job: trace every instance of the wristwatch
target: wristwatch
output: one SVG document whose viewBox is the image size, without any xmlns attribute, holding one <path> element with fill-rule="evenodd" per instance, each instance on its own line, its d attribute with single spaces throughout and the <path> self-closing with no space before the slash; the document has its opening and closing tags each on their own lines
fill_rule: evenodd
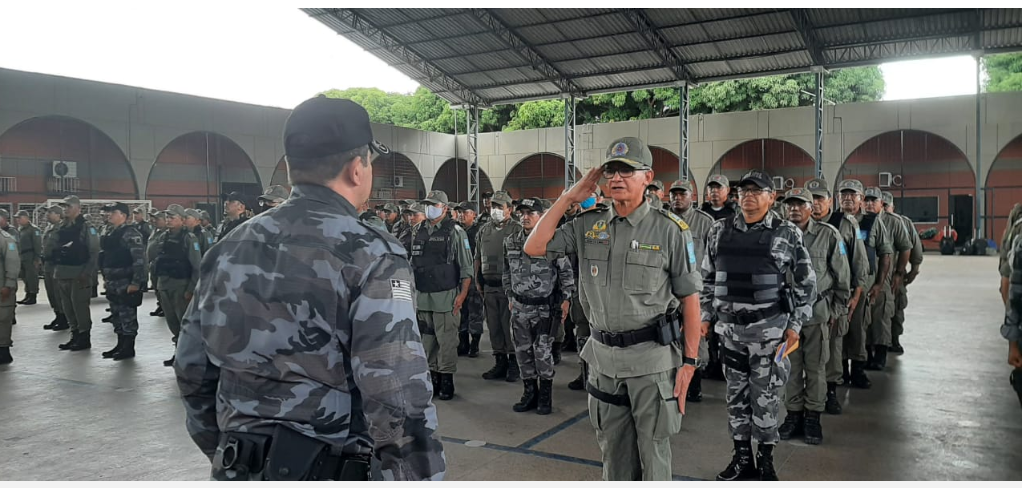
<svg viewBox="0 0 1023 488">
<path fill-rule="evenodd" d="M 693 358 L 685 357 L 683 357 L 683 365 L 688 365 L 697 366 L 697 360 Z"/>
</svg>

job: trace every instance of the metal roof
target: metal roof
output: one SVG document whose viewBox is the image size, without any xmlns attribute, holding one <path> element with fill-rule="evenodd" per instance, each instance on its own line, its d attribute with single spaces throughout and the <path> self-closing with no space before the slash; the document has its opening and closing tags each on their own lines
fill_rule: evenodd
<svg viewBox="0 0 1023 488">
<path fill-rule="evenodd" d="M 1020 51 L 1021 45 L 1021 9 L 1006 8 L 972 9 L 559 9 L 354 9 L 310 8 L 302 10 L 381 59 L 451 103 L 489 105 L 655 87 L 709 81 L 877 64 L 886 61 L 932 56 Z"/>
</svg>

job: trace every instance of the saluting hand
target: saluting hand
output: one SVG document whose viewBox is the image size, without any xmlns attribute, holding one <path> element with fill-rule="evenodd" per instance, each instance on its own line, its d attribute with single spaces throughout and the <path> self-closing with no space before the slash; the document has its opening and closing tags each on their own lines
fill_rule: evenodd
<svg viewBox="0 0 1023 488">
<path fill-rule="evenodd" d="M 590 197 L 597 189 L 599 181 L 602 176 L 602 171 L 601 167 L 596 167 L 588 171 L 581 180 L 571 187 L 569 191 L 562 196 L 568 199 L 570 203 L 580 203 Z"/>
</svg>

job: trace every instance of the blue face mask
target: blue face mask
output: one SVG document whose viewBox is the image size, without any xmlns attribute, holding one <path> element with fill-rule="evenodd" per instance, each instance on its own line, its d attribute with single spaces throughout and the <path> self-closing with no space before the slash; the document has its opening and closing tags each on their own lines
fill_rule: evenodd
<svg viewBox="0 0 1023 488">
<path fill-rule="evenodd" d="M 580 203 L 581 208 L 585 210 L 592 208 L 596 203 L 596 198 L 594 197 L 590 197 Z"/>
</svg>

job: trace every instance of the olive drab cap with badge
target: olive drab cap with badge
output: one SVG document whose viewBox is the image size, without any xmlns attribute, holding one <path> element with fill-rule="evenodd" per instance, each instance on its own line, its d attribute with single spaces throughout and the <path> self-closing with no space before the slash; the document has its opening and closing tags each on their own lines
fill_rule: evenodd
<svg viewBox="0 0 1023 488">
<path fill-rule="evenodd" d="M 441 204 L 445 205 L 449 205 L 449 201 L 446 192 L 439 190 L 435 190 L 430 192 L 429 192 L 427 196 L 422 202 L 432 205 Z"/>
<path fill-rule="evenodd" d="M 882 199 L 883 195 L 880 189 L 876 187 L 868 187 L 864 192 L 864 199 L 870 199 L 868 198 L 878 199 Z"/>
<path fill-rule="evenodd" d="M 281 185 L 272 185 L 266 189 L 262 195 L 257 198 L 261 202 L 265 201 L 277 204 L 283 203 L 290 196 L 290 192 Z"/>
<path fill-rule="evenodd" d="M 623 137 L 611 143 L 606 151 L 605 164 L 616 162 L 621 162 L 630 166 L 635 169 L 651 169 L 653 162 L 652 153 L 646 144 L 640 139 L 633 137 Z"/>
<path fill-rule="evenodd" d="M 859 180 L 853 179 L 845 179 L 840 182 L 838 188 L 838 192 L 847 191 L 854 191 L 855 193 L 863 195 L 865 193 L 863 184 Z"/>
<path fill-rule="evenodd" d="M 510 205 L 513 200 L 511 196 L 507 191 L 495 191 L 491 198 L 491 202 L 506 205 Z"/>
<path fill-rule="evenodd" d="M 813 203 L 813 194 L 808 190 L 804 188 L 794 188 L 785 193 L 783 202 L 787 202 L 790 200 L 796 200 L 801 201 L 807 203 Z"/>
<path fill-rule="evenodd" d="M 882 200 L 885 205 L 890 205 L 894 203 L 894 197 L 892 193 L 887 191 L 883 191 L 885 192 L 882 192 Z"/>
<path fill-rule="evenodd" d="M 692 192 L 693 185 L 691 181 L 685 180 L 675 180 L 671 185 L 669 191 L 672 192 L 679 191 L 688 192 Z"/>
<path fill-rule="evenodd" d="M 815 178 L 806 182 L 804 186 L 805 189 L 809 190 L 812 195 L 826 198 L 830 198 L 831 194 L 826 180 L 822 178 Z"/>
<path fill-rule="evenodd" d="M 714 184 L 718 185 L 724 188 L 729 188 L 730 183 L 728 179 L 725 175 L 720 174 L 716 174 L 710 176 L 707 183 L 708 186 Z"/>
</svg>

